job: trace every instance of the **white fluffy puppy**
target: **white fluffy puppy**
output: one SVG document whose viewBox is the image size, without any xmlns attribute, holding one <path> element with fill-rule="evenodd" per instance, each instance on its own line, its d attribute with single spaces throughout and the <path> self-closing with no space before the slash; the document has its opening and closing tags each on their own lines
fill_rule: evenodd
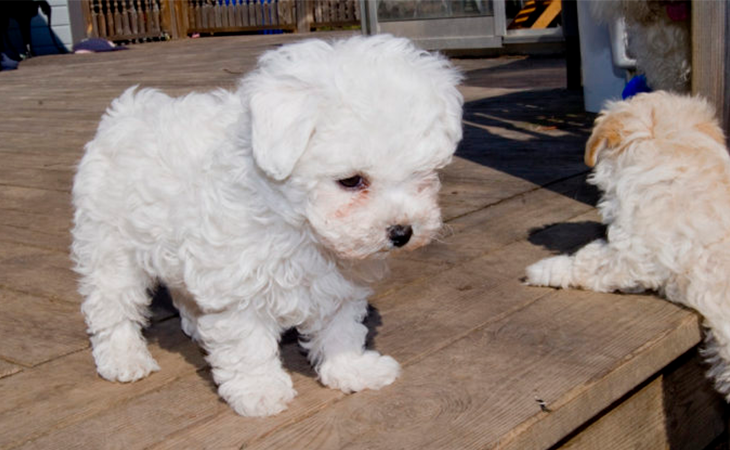
<svg viewBox="0 0 730 450">
<path fill-rule="evenodd" d="M 708 329 L 706 355 L 712 366 L 709 375 L 715 379 L 716 388 L 730 400 L 730 239 L 730 162 L 723 134 L 708 103 L 704 99 L 659 92 L 639 95 L 627 101 L 609 104 L 596 121 L 596 125 L 586 147 L 585 162 L 595 168 L 589 180 L 604 193 L 598 205 L 604 223 L 608 225 L 607 240 L 599 239 L 583 247 L 572 256 L 562 255 L 542 260 L 527 268 L 527 283 L 533 285 L 582 288 L 603 292 L 657 290 L 670 300 L 692 307 L 702 314 Z"/>
<path fill-rule="evenodd" d="M 414 249 L 429 242 L 442 224 L 436 198 L 440 185 L 436 170 L 448 164 L 461 137 L 461 96 L 456 87 L 461 77 L 445 58 L 416 49 L 408 40 L 378 35 L 370 38 L 358 37 L 331 43 L 313 40 L 287 45 L 261 55 L 257 69 L 242 79 L 238 89 L 172 98 L 156 90 L 127 90 L 107 111 L 79 166 L 73 190 L 75 213 L 73 256 L 81 279 L 80 290 L 98 372 L 107 380 L 134 381 L 158 369 L 140 332 L 149 316 L 147 291 L 159 281 L 170 287 L 181 314 L 183 330 L 203 345 L 221 396 L 241 415 L 263 416 L 281 412 L 296 393 L 278 357 L 278 340 L 284 329 L 296 327 L 323 384 L 346 392 L 380 388 L 393 382 L 400 370 L 394 359 L 364 348 L 367 329 L 361 322 L 366 313 L 369 282 L 385 273 L 383 257 L 396 248 Z"/>
</svg>

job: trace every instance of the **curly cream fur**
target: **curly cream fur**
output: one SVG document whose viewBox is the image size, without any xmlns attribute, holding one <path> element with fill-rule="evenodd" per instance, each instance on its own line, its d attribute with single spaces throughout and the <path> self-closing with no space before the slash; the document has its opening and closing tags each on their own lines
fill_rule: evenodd
<svg viewBox="0 0 730 450">
<path fill-rule="evenodd" d="M 72 192 L 75 209 L 73 255 L 80 278 L 80 290 L 98 372 L 107 380 L 133 381 L 160 369 L 147 350 L 141 331 L 149 315 L 147 290 L 160 281 L 170 288 L 180 311 L 183 329 L 204 347 L 221 396 L 241 415 L 260 416 L 281 412 L 296 393 L 278 358 L 278 340 L 283 329 L 297 327 L 323 384 L 348 392 L 388 385 L 399 375 L 399 365 L 391 358 L 363 348 L 367 330 L 361 322 L 366 314 L 369 283 L 385 274 L 384 256 L 395 248 L 387 229 L 393 225 L 409 225 L 414 232 L 404 249 L 426 245 L 442 224 L 436 201 L 439 183 L 436 171 L 448 163 L 461 137 L 461 96 L 455 87 L 461 76 L 444 58 L 418 50 L 407 40 L 387 36 L 328 42 L 313 40 L 288 45 L 261 55 L 258 68 L 242 80 L 238 89 L 172 98 L 156 90 L 131 88 L 112 103 L 80 163 Z M 355 175 L 368 179 L 362 189 L 346 189 L 337 182 Z"/>
<path fill-rule="evenodd" d="M 527 268 L 527 282 L 532 285 L 581 288 L 605 292 L 615 291 L 634 292 L 657 290 L 672 301 L 692 307 L 702 314 L 708 330 L 705 355 L 712 366 L 709 375 L 714 378 L 717 389 L 730 400 L 730 282 L 730 162 L 723 134 L 714 116 L 713 108 L 701 98 L 659 92 L 639 95 L 628 101 L 609 104 L 599 117 L 586 148 L 586 162 L 596 165 L 589 181 L 604 193 L 598 205 L 604 223 L 608 225 L 607 238 L 591 242 L 571 256 L 561 255 L 540 261 Z"/>
</svg>

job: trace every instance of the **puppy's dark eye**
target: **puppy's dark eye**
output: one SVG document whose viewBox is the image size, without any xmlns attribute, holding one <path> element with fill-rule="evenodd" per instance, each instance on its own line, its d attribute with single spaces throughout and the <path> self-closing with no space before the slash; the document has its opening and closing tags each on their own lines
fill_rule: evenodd
<svg viewBox="0 0 730 450">
<path fill-rule="evenodd" d="M 361 175 L 356 175 L 345 179 L 342 179 L 337 181 L 339 185 L 347 189 L 361 189 L 367 187 L 367 182 Z"/>
</svg>

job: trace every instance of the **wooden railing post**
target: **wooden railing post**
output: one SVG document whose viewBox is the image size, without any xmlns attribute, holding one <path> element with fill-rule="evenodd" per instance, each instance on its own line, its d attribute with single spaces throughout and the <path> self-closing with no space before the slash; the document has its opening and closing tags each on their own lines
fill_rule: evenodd
<svg viewBox="0 0 730 450">
<path fill-rule="evenodd" d="M 311 8 L 307 8 L 307 0 L 296 0 L 296 10 L 297 22 L 296 31 L 299 33 L 309 33 L 311 30 L 311 25 L 313 22 L 312 12 Z"/>
<path fill-rule="evenodd" d="M 174 10 L 176 5 L 184 6 L 184 2 L 175 2 L 171 0 L 161 0 L 161 7 L 162 9 L 161 14 L 162 30 L 168 33 L 172 39 L 178 39 L 180 36 L 177 25 L 176 15 Z"/>
<path fill-rule="evenodd" d="M 192 11 L 192 5 L 190 1 L 186 0 L 184 1 L 172 1 L 174 18 L 176 24 L 177 36 L 179 38 L 183 38 L 187 36 L 190 25 L 190 15 Z"/>
<path fill-rule="evenodd" d="M 704 96 L 715 105 L 719 119 L 726 134 L 730 134 L 730 47 L 728 43 L 730 24 L 730 5 L 725 1 L 693 1 L 691 14 L 692 20 L 692 92 Z"/>
<path fill-rule="evenodd" d="M 87 38 L 92 37 L 98 37 L 97 23 L 96 19 L 91 8 L 92 8 L 90 0 L 81 0 L 81 9 L 84 21 L 85 27 L 85 35 Z"/>
</svg>

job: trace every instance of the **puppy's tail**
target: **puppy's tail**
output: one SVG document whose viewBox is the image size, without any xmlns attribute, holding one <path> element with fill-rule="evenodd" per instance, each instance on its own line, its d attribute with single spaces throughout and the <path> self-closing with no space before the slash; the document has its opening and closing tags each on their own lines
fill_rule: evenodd
<svg viewBox="0 0 730 450">
<path fill-rule="evenodd" d="M 704 319 L 703 326 L 705 330 L 704 345 L 700 352 L 708 366 L 707 377 L 713 380 L 715 389 L 719 392 L 730 402 L 730 310 L 727 299 L 730 294 L 730 283 L 726 280 L 725 269 L 730 261 L 730 246 L 721 243 L 717 248 L 705 250 L 702 258 L 696 261 L 692 273 L 692 281 L 688 284 L 686 293 L 687 305 L 692 307 L 702 314 Z"/>
<path fill-rule="evenodd" d="M 717 328 L 713 328 L 705 321 L 705 344 L 700 353 L 704 360 L 710 367 L 707 372 L 706 376 L 713 381 L 715 389 L 724 396 L 727 401 L 730 402 L 730 361 L 727 356 L 729 344 L 721 337 L 717 336 L 725 333 L 721 332 L 719 334 Z M 725 325 L 730 327 L 730 324 Z"/>
</svg>

